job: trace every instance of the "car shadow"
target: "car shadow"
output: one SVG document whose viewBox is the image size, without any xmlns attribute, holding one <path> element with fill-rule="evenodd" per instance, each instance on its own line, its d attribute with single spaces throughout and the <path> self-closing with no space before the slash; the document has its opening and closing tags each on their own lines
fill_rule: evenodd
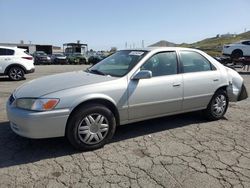
<svg viewBox="0 0 250 188">
<path fill-rule="evenodd" d="M 9 79 L 9 77 L 2 77 L 1 76 L 0 81 L 11 81 L 13 80 Z"/>
<path fill-rule="evenodd" d="M 21 137 L 17 135 L 11 130 L 9 126 L 9 122 L 2 122 L 0 125 L 0 168 L 8 167 L 16 165 L 31 163 L 45 159 L 54 158 L 74 154 L 79 152 L 72 147 L 66 138 L 35 139 L 29 139 Z M 201 116 L 198 112 L 191 113 L 185 114 L 166 117 L 154 119 L 137 123 L 130 124 L 117 127 L 116 133 L 113 138 L 111 142 L 113 143 L 137 137 L 181 127 L 196 123 L 200 123 L 201 124 L 207 122 Z"/>
<path fill-rule="evenodd" d="M 1 77 L 0 79 L 0 83 L 2 81 L 17 82 L 19 81 L 12 80 L 8 77 Z M 19 80 L 20 81 L 26 80 L 25 76 L 23 79 Z"/>
<path fill-rule="evenodd" d="M 237 72 L 242 75 L 250 75 L 250 72 L 239 72 L 241 71 Z"/>
</svg>

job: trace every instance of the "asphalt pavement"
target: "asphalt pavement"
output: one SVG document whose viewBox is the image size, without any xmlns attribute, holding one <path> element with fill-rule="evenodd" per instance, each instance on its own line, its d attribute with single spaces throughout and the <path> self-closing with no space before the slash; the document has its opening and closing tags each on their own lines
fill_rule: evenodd
<svg viewBox="0 0 250 188">
<path fill-rule="evenodd" d="M 18 136 L 11 131 L 5 112 L 5 104 L 10 94 L 15 88 L 28 81 L 43 76 L 63 72 L 82 70 L 88 67 L 83 65 L 49 65 L 47 66 L 36 66 L 36 72 L 26 76 L 26 80 L 15 82 L 1 76 L 0 81 L 0 187 L 144 187 L 188 187 L 193 188 L 246 187 L 250 187 L 250 99 L 235 103 L 231 103 L 224 119 L 211 122 L 205 120 L 199 112 L 190 113 L 162 118 L 121 126 L 117 128 L 113 141 L 100 149 L 94 151 L 84 152 L 75 151 L 65 138 L 60 138 L 33 140 Z M 241 71 L 249 94 L 250 94 L 250 73 Z"/>
</svg>

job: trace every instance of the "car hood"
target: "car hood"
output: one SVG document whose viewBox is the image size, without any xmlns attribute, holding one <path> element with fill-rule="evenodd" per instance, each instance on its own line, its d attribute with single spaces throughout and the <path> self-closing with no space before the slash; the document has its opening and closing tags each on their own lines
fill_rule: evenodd
<svg viewBox="0 0 250 188">
<path fill-rule="evenodd" d="M 43 96 L 44 95 L 58 91 L 59 91 L 76 87 L 87 85 L 104 82 L 113 80 L 118 78 L 107 76 L 99 75 L 83 72 L 85 71 L 78 71 L 76 72 L 70 72 L 53 75 L 47 76 L 27 82 L 15 90 L 14 95 L 17 98 L 34 97 L 34 98 Z"/>
<path fill-rule="evenodd" d="M 49 57 L 47 55 L 37 55 L 36 57 L 40 58 Z"/>
</svg>

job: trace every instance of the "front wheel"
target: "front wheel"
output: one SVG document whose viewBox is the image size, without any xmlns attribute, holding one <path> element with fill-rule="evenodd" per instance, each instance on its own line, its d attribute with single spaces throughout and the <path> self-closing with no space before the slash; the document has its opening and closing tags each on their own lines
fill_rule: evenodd
<svg viewBox="0 0 250 188">
<path fill-rule="evenodd" d="M 207 108 L 204 112 L 206 117 L 210 120 L 217 120 L 222 118 L 226 112 L 228 107 L 228 103 L 229 103 L 228 97 L 225 91 L 221 90 L 220 90 L 215 93 L 207 107 Z"/>
<path fill-rule="evenodd" d="M 112 112 L 106 107 L 99 104 L 89 104 L 81 107 L 73 113 L 68 122 L 66 130 L 66 135 L 69 141 L 76 149 L 83 150 L 89 150 L 96 149 L 102 147 L 109 141 L 110 141 L 114 134 L 116 127 L 116 123 L 115 118 Z"/>
<path fill-rule="evenodd" d="M 10 79 L 16 81 L 23 80 L 24 78 L 24 72 L 22 68 L 18 67 L 11 67 L 8 72 L 8 75 Z"/>
</svg>

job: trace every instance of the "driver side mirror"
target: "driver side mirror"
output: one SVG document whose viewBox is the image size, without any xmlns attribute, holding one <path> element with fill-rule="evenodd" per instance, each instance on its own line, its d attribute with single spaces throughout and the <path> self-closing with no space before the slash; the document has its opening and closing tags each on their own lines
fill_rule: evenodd
<svg viewBox="0 0 250 188">
<path fill-rule="evenodd" d="M 133 80 L 148 79 L 152 77 L 152 71 L 146 70 L 142 70 L 140 71 L 133 76 L 132 78 Z"/>
</svg>

